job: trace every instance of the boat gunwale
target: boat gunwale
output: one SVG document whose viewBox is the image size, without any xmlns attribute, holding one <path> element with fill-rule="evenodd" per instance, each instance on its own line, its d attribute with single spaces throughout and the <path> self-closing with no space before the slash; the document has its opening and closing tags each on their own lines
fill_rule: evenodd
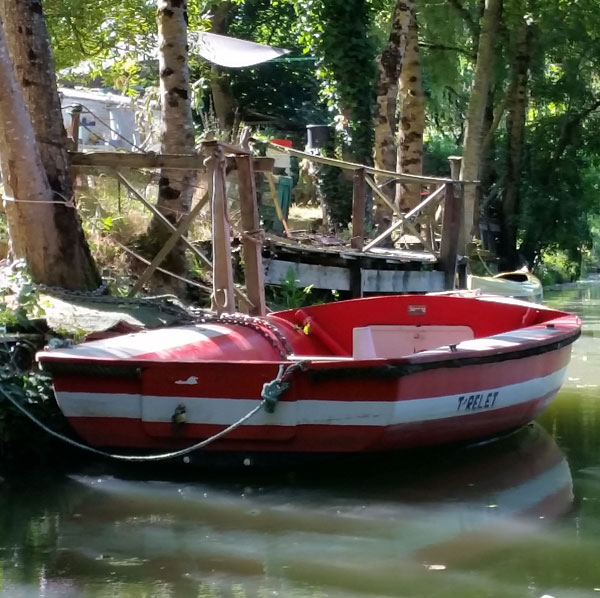
<svg viewBox="0 0 600 598">
<path fill-rule="evenodd" d="M 500 340 L 503 335 L 531 330 L 549 330 L 548 337 L 540 339 L 530 339 L 517 345 L 492 347 L 482 350 L 460 347 L 461 343 L 454 345 L 445 345 L 429 350 L 394 358 L 345 359 L 341 360 L 332 355 L 330 360 L 323 357 L 312 361 L 310 356 L 294 355 L 294 359 L 268 360 L 179 360 L 97 357 L 82 357 L 61 353 L 57 350 L 47 351 L 37 355 L 42 370 L 54 374 L 91 373 L 95 372 L 112 377 L 139 377 L 144 369 L 210 365 L 216 364 L 236 366 L 241 364 L 279 367 L 303 362 L 303 369 L 309 377 L 320 378 L 330 372 L 335 375 L 369 373 L 378 371 L 391 376 L 395 370 L 398 376 L 444 368 L 453 368 L 495 363 L 534 356 L 562 349 L 574 343 L 581 334 L 581 324 L 578 316 L 560 313 L 556 319 L 522 328 L 517 328 L 494 335 L 465 341 L 471 343 L 483 340 Z"/>
</svg>

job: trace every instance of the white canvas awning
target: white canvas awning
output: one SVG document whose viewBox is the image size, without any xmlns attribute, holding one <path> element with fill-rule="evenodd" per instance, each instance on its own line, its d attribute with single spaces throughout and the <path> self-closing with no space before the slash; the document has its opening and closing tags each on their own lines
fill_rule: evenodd
<svg viewBox="0 0 600 598">
<path fill-rule="evenodd" d="M 188 36 L 191 54 L 198 54 L 207 61 L 220 66 L 238 68 L 260 64 L 289 53 L 290 50 L 229 37 L 206 32 L 189 32 Z"/>
</svg>

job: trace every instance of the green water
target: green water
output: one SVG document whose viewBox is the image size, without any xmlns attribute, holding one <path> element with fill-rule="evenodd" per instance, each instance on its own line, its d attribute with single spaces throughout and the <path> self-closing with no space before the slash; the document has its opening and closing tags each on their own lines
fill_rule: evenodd
<svg viewBox="0 0 600 598">
<path fill-rule="evenodd" d="M 250 473 L 199 473 L 122 471 L 98 465 L 70 475 L 0 481 L 0 597 L 88 597 L 101 598 L 184 597 L 213 598 L 321 597 L 512 598 L 552 596 L 556 598 L 600 597 L 600 401 L 600 281 L 566 287 L 547 294 L 548 303 L 579 313 L 584 321 L 584 334 L 575 346 L 566 384 L 550 409 L 535 424 L 496 442 L 460 449 L 444 449 L 325 469 Z"/>
</svg>

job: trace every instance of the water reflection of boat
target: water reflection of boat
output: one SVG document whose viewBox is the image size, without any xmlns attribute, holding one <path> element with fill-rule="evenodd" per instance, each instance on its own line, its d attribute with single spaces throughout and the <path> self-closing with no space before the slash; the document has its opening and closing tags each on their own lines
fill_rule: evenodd
<svg viewBox="0 0 600 598">
<path fill-rule="evenodd" d="M 88 495 L 61 525 L 58 567 L 66 573 L 84 570 L 90 581 L 107 578 L 110 571 L 118 581 L 154 578 L 171 580 L 187 572 L 196 583 L 242 584 L 247 595 L 258 595 L 258 588 L 275 583 L 282 595 L 291 595 L 296 584 L 326 585 L 348 590 L 370 588 L 370 595 L 391 591 L 401 581 L 415 587 L 424 582 L 424 571 L 448 567 L 452 576 L 493 550 L 507 547 L 531 533 L 536 526 L 569 510 L 573 499 L 571 475 L 566 460 L 552 438 L 537 425 L 490 445 L 461 450 L 453 454 L 435 452 L 426 457 L 420 455 L 406 468 L 390 468 L 390 461 L 376 462 L 363 470 L 341 470 L 332 477 L 307 470 L 287 486 L 268 478 L 248 487 L 219 480 L 204 484 L 175 481 L 136 481 L 103 476 L 77 477 L 78 482 L 89 489 Z"/>
</svg>

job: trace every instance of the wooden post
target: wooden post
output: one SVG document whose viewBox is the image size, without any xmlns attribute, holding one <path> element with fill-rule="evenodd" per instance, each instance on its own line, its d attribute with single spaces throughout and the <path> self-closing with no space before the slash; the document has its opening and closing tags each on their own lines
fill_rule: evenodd
<svg viewBox="0 0 600 598">
<path fill-rule="evenodd" d="M 451 176 L 452 180 L 456 182 L 460 180 L 460 173 L 462 165 L 462 156 L 449 156 L 448 159 L 450 164 Z M 460 230 L 457 242 L 457 253 L 464 256 L 466 252 L 466 246 L 467 240 L 465 236 L 465 231 L 464 222 L 460 221 Z M 463 186 L 459 187 L 461 204 L 463 200 Z M 460 217 L 464 220 L 464 212 Z M 457 187 L 455 187 L 455 194 L 457 191 Z"/>
<path fill-rule="evenodd" d="M 68 137 L 70 137 L 72 141 L 71 146 L 71 151 L 76 152 L 78 151 L 78 146 L 80 123 L 80 117 L 82 110 L 82 105 L 76 105 L 71 108 L 70 113 L 70 121 L 67 132 Z"/>
<path fill-rule="evenodd" d="M 459 237 L 462 226 L 462 199 L 461 194 L 455 194 L 454 185 L 450 183 L 446 183 L 445 189 L 444 210 L 444 216 L 442 228 L 442 239 L 440 253 L 440 262 L 445 273 L 445 289 L 452 290 L 455 288 Z"/>
<path fill-rule="evenodd" d="M 364 168 L 360 168 L 354 171 L 353 178 L 353 196 L 352 219 L 352 232 L 351 247 L 360 251 L 363 249 L 364 237 L 365 213 L 365 193 L 366 189 L 365 172 Z"/>
<path fill-rule="evenodd" d="M 460 173 L 462 160 L 462 156 L 449 156 L 448 158 L 449 164 L 450 162 L 451 178 L 455 181 L 460 180 Z"/>
<path fill-rule="evenodd" d="M 243 247 L 245 278 L 247 295 L 252 303 L 248 313 L 253 316 L 262 316 L 266 314 L 266 306 L 264 284 L 264 273 L 262 263 L 262 241 L 258 235 L 260 231 L 260 224 L 256 194 L 255 182 L 251 156 L 236 156 L 235 159 L 237 171 L 241 218 L 243 233 L 242 243 Z"/>
<path fill-rule="evenodd" d="M 217 145 L 205 161 L 207 169 L 211 197 L 212 217 L 213 271 L 213 285 L 212 308 L 217 314 L 235 312 L 235 305 L 231 251 L 230 226 L 227 212 L 226 193 L 226 161 L 221 146 Z"/>
</svg>

